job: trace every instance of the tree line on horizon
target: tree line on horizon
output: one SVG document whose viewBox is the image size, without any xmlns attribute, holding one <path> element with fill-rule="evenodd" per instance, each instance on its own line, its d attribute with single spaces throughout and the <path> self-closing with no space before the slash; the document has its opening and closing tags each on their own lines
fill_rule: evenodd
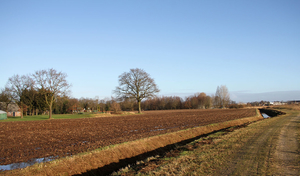
<svg viewBox="0 0 300 176">
<path fill-rule="evenodd" d="M 21 118 L 23 118 L 23 114 L 33 115 L 42 114 L 49 111 L 49 118 L 51 118 L 52 114 L 64 114 L 82 112 L 132 111 L 151 110 L 185 109 L 233 108 L 238 108 L 238 105 L 234 102 L 230 100 L 230 96 L 227 87 L 223 85 L 217 87 L 216 94 L 209 96 L 203 92 L 195 94 L 184 99 L 177 96 L 163 96 L 159 97 L 155 95 L 160 91 L 154 81 L 147 72 L 141 69 L 132 69 L 128 72 L 123 73 L 119 77 L 119 84 L 114 91 L 116 97 L 101 99 L 99 97 L 91 98 L 81 98 L 79 99 L 70 97 L 68 93 L 71 85 L 66 80 L 67 75 L 54 69 L 49 69 L 47 70 L 40 70 L 28 75 L 15 75 L 10 77 L 5 87 L 1 89 L 0 95 L 1 109 L 7 111 L 9 104 L 17 104 L 21 112 Z"/>
</svg>

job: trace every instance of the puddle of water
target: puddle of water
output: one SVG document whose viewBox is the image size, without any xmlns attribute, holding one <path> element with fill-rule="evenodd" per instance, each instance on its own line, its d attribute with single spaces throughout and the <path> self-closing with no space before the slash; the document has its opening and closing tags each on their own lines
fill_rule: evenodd
<svg viewBox="0 0 300 176">
<path fill-rule="evenodd" d="M 32 159 L 29 161 L 28 162 L 14 163 L 6 165 L 0 165 L 0 171 L 12 170 L 15 169 L 24 168 L 28 166 L 34 165 L 35 163 L 39 163 L 51 161 L 57 158 L 55 157 L 47 157 L 43 158 L 40 158 Z"/>
<path fill-rule="evenodd" d="M 149 130 L 152 131 L 158 131 L 167 130 L 165 129 L 157 129 L 153 130 Z"/>
<path fill-rule="evenodd" d="M 36 163 L 48 162 L 54 160 L 59 157 L 58 156 L 56 157 L 50 157 L 40 158 L 32 159 L 29 161 L 28 162 L 14 163 L 6 165 L 0 165 L 0 171 L 11 170 L 15 169 L 24 168 L 35 164 Z M 151 132 L 156 131 L 160 131 L 167 130 L 167 128 L 160 128 L 163 126 L 156 126 L 153 128 L 155 128 L 154 130 L 150 130 Z M 139 130 L 131 130 L 129 133 L 133 132 L 137 132 Z M 82 143 L 87 143 L 90 141 L 82 141 Z M 171 127 L 168 129 L 176 128 L 178 127 Z M 37 149 L 37 150 L 42 148 L 39 147 L 35 148 Z M 128 132 L 129 131 L 125 131 L 125 133 L 128 133 Z M 74 144 L 70 144 L 72 145 L 76 145 L 75 142 Z M 186 125 L 184 127 L 188 126 L 190 125 Z M 262 115 L 264 116 L 263 113 Z M 61 142 L 63 141 L 58 141 Z M 267 118 L 266 116 L 265 118 Z"/>
<path fill-rule="evenodd" d="M 132 130 L 129 132 L 135 132 L 139 130 L 137 130 Z M 127 132 L 126 130 L 125 132 Z"/>
<path fill-rule="evenodd" d="M 266 115 L 268 114 L 262 113 L 262 116 L 265 118 L 270 118 L 270 116 Z"/>
<path fill-rule="evenodd" d="M 46 162 L 54 160 L 58 158 L 58 156 L 55 157 L 51 156 L 52 157 L 38 158 L 32 159 L 27 162 L 15 163 L 4 165 L 0 165 L 0 171 L 3 171 L 17 169 L 23 168 L 36 164 L 34 163 L 39 163 Z M 85 143 L 89 143 L 89 141 L 82 141 L 83 145 Z M 38 149 L 42 149 L 39 147 L 35 148 Z M 75 142 L 74 144 L 70 144 L 72 145 L 76 145 Z M 67 155 L 69 154 L 68 152 Z"/>
</svg>

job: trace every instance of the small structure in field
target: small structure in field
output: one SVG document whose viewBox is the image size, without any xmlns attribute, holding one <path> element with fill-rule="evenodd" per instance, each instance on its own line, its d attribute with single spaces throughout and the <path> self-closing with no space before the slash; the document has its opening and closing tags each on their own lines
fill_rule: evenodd
<svg viewBox="0 0 300 176">
<path fill-rule="evenodd" d="M 10 117 L 21 116 L 20 108 L 17 104 L 13 103 L 12 103 L 8 105 L 8 111 L 7 116 Z"/>
<path fill-rule="evenodd" d="M 7 113 L 4 111 L 0 110 L 0 120 L 8 119 L 7 118 Z"/>
</svg>

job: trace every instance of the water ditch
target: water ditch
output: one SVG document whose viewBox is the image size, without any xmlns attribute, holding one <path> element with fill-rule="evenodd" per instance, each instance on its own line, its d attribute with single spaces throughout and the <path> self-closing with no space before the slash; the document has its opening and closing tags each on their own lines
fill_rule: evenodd
<svg viewBox="0 0 300 176">
<path fill-rule="evenodd" d="M 265 118 L 272 118 L 270 116 L 265 113 L 261 113 L 261 115 Z"/>
<path fill-rule="evenodd" d="M 83 174 L 81 175 L 89 175 L 94 174 L 95 171 L 98 175 L 102 175 L 102 173 L 106 173 L 104 175 L 110 174 L 115 171 L 129 165 L 133 165 L 138 161 L 144 160 L 147 158 L 158 155 L 162 157 L 168 152 L 171 150 L 175 149 L 176 147 L 185 145 L 191 142 L 215 133 L 218 132 L 226 130 L 227 129 L 221 129 L 223 130 L 214 131 L 210 133 L 203 135 L 202 135 L 173 144 L 142 154 L 132 158 L 123 159 L 118 163 L 113 163 L 97 169 L 95 170 L 90 171 Z M 24 168 L 30 166 L 31 166 L 37 163 L 48 162 L 56 159 L 60 157 L 56 156 L 56 157 L 53 156 L 49 156 L 51 157 L 39 158 L 35 158 L 28 161 L 27 162 L 15 163 L 4 165 L 0 165 L 0 171 L 3 171 Z M 259 109 L 261 114 L 265 118 L 270 118 L 278 115 L 283 114 L 283 112 L 274 110 L 264 109 Z M 162 126 L 154 126 L 156 127 L 152 130 L 149 131 L 161 131 L 173 128 L 178 128 L 176 127 L 163 128 Z M 129 133 L 139 131 L 137 130 L 130 130 Z M 185 128 L 185 126 L 189 126 L 191 125 L 184 125 Z M 190 126 L 192 127 L 196 127 L 198 126 Z M 126 134 L 129 131 L 125 131 Z M 85 141 L 83 142 L 87 142 L 89 141 Z"/>
<path fill-rule="evenodd" d="M 261 114 L 264 118 L 270 118 L 275 117 L 279 115 L 282 115 L 287 114 L 281 111 L 276 110 L 268 108 L 262 108 L 264 109 L 259 109 L 259 110 Z"/>
<path fill-rule="evenodd" d="M 237 129 L 245 127 L 251 123 L 253 122 L 248 122 L 248 123 L 237 126 L 214 131 L 206 134 L 201 135 L 176 143 L 172 144 L 144 153 L 131 158 L 122 159 L 117 163 L 112 163 L 99 168 L 90 170 L 81 174 L 77 174 L 73 176 L 89 176 L 93 175 L 104 176 L 113 174 L 113 173 L 118 171 L 123 168 L 128 167 L 128 166 L 133 167 L 137 165 L 136 163 L 140 161 L 146 161 L 148 157 L 149 158 L 153 158 L 154 157 L 155 159 L 164 158 L 168 152 L 169 152 L 183 146 L 188 144 L 196 140 L 198 140 L 202 138 L 205 138 L 213 134 L 215 134 L 221 132 L 226 132 L 222 134 L 225 134 L 231 132 Z"/>
</svg>

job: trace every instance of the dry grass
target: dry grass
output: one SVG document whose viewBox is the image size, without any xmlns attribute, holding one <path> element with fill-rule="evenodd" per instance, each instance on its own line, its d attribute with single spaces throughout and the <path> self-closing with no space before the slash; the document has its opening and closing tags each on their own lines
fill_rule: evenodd
<svg viewBox="0 0 300 176">
<path fill-rule="evenodd" d="M 128 170 L 128 174 L 124 173 L 116 173 L 116 175 L 147 175 L 212 175 L 216 175 L 216 171 L 220 168 L 226 163 L 227 163 L 231 155 L 247 142 L 250 139 L 249 136 L 254 136 L 255 133 L 259 133 L 260 129 L 266 129 L 274 119 L 269 120 L 261 121 L 250 125 L 246 128 L 239 129 L 227 134 L 223 136 L 220 136 L 213 140 L 213 145 L 200 145 L 196 147 L 191 151 L 183 152 L 177 157 L 168 158 L 164 158 L 165 161 L 158 166 L 151 170 L 146 171 L 142 170 L 137 172 Z M 296 114 L 300 111 L 292 112 L 287 110 L 288 114 L 281 117 L 283 117 L 293 113 Z M 197 145 L 198 140 L 188 145 Z M 217 136 L 209 136 L 206 138 L 215 137 Z M 245 169 L 244 167 L 239 169 Z"/>
<path fill-rule="evenodd" d="M 165 163 L 160 167 L 154 170 L 148 172 L 140 173 L 140 175 L 213 175 L 216 169 L 222 166 L 227 160 L 227 158 L 233 151 L 238 149 L 242 143 L 246 142 L 247 138 L 243 138 L 246 133 L 251 133 L 251 130 L 245 131 L 245 133 L 241 133 L 239 129 L 234 132 L 226 135 L 218 139 L 214 140 L 213 147 L 210 145 L 203 145 L 198 147 L 193 151 L 185 152 L 178 157 L 170 158 L 167 163 Z"/>
<path fill-rule="evenodd" d="M 290 105 L 287 105 L 275 106 L 271 108 L 278 109 L 283 109 L 294 110 L 299 111 L 300 109 L 300 105 L 298 104 L 294 104 Z"/>
<path fill-rule="evenodd" d="M 10 171 L 1 172 L 0 175 L 67 175 L 71 175 L 78 174 L 107 165 L 114 162 L 117 163 L 122 159 L 129 158 L 172 144 L 188 139 L 217 130 L 239 125 L 243 124 L 248 122 L 255 121 L 262 119 L 261 115 L 258 112 L 255 117 L 251 117 L 234 120 L 221 123 L 213 124 L 206 126 L 198 127 L 189 129 L 166 134 L 151 137 L 129 142 L 107 147 L 102 149 L 83 154 L 79 154 L 74 156 L 64 158 L 50 162 L 38 164 L 22 169 Z M 201 164 L 203 168 L 210 167 L 209 163 L 194 163 L 197 156 L 188 156 L 178 159 L 182 161 L 174 162 L 179 164 L 183 161 L 190 164 L 188 167 Z M 173 171 L 166 172 L 166 175 L 173 174 L 177 175 L 176 171 L 178 166 L 175 163 Z M 183 168 L 182 172 L 190 173 L 190 170 L 187 168 Z M 213 156 L 205 156 L 205 149 L 204 154 L 200 157 L 211 157 Z M 218 152 L 213 157 L 219 157 Z M 166 170 L 173 169 L 170 168 Z"/>
</svg>

